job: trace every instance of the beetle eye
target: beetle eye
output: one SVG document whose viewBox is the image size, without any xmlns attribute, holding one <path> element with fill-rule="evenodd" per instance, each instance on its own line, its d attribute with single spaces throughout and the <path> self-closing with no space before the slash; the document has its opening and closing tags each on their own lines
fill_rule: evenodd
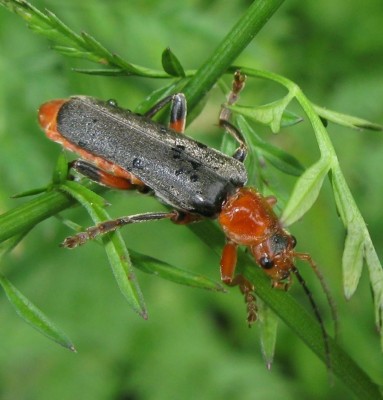
<svg viewBox="0 0 383 400">
<path fill-rule="evenodd" d="M 273 267 L 274 266 L 274 262 L 269 258 L 266 256 L 264 256 L 260 258 L 259 263 L 261 267 L 265 269 L 269 269 Z"/>
<path fill-rule="evenodd" d="M 292 235 L 291 238 L 291 242 L 292 248 L 295 248 L 297 244 L 297 240 L 296 240 L 295 236 Z"/>
</svg>

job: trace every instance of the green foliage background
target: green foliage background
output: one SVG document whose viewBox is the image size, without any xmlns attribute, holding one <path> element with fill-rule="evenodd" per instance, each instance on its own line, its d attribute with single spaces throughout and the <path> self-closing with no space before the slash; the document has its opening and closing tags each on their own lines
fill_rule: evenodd
<svg viewBox="0 0 383 400">
<path fill-rule="evenodd" d="M 276 357 L 271 372 L 266 370 L 260 354 L 256 327 L 249 330 L 244 322 L 245 309 L 237 289 L 225 295 L 186 288 L 137 272 L 149 310 L 149 321 L 144 321 L 131 312 L 117 288 L 101 246 L 93 243 L 71 252 L 57 247 L 69 231 L 56 220 L 50 219 L 34 229 L 1 266 L 7 277 L 70 336 L 78 351 L 76 355 L 51 343 L 17 318 L 5 298 L 1 296 L 0 397 L 6 399 L 65 399 L 81 397 L 85 399 L 226 399 L 288 399 L 299 398 L 317 399 L 348 398 L 352 395 L 338 381 L 330 387 L 326 369 L 283 324 L 279 330 Z M 298 1 L 287 1 L 240 57 L 238 64 L 271 70 L 296 81 L 313 101 L 329 108 L 383 123 L 383 37 L 381 33 L 382 4 L 380 0 L 366 0 L 361 8 L 357 0 L 335 2 L 325 1 L 304 4 Z M 163 82 L 146 79 L 92 77 L 71 72 L 73 66 L 88 67 L 84 62 L 67 59 L 49 49 L 49 43 L 28 31 L 18 17 L 0 9 L 0 173 L 0 212 L 5 211 L 26 200 L 10 200 L 10 195 L 47 184 L 60 149 L 44 138 L 36 123 L 36 109 L 45 100 L 79 94 L 118 99 L 120 105 L 133 108 Z M 37 7 L 50 9 L 77 31 L 86 31 L 133 63 L 159 68 L 162 49 L 169 45 L 187 69 L 198 68 L 248 6 L 248 2 L 197 1 L 173 2 L 168 0 L 150 1 L 33 1 Z M 321 268 L 338 304 L 341 330 L 340 343 L 375 381 L 382 383 L 383 365 L 378 336 L 374 329 L 373 306 L 366 273 L 355 296 L 348 303 L 342 298 L 341 261 L 344 232 L 337 215 L 329 185 L 325 186 L 315 207 L 291 229 L 298 240 L 299 250 L 310 252 Z M 381 203 L 383 189 L 382 136 L 376 132 L 357 132 L 332 125 L 329 130 L 351 189 L 364 216 L 381 259 L 383 255 L 379 245 L 383 239 Z M 130 247 L 184 268 L 205 273 L 218 280 L 219 259 L 186 228 L 172 226 L 167 221 L 125 228 L 124 235 Z M 305 166 L 318 158 L 315 140 L 307 124 L 284 130 L 278 137 L 265 133 L 265 138 L 292 152 Z M 188 129 L 188 133 L 211 145 L 219 144 L 221 133 L 214 125 L 224 96 L 216 88 L 202 114 Z M 161 209 L 155 200 L 132 193 L 112 193 L 107 197 L 114 204 L 108 211 L 114 216 Z M 279 97 L 273 86 L 254 80 L 249 82 L 241 100 L 245 104 L 261 104 Z M 317 282 L 302 265 L 301 270 L 326 317 L 327 307 Z M 294 180 L 274 173 L 273 182 L 287 198 Z M 83 211 L 75 208 L 64 215 L 85 225 L 90 224 Z M 303 302 L 308 302 L 296 284 L 291 291 Z"/>
</svg>

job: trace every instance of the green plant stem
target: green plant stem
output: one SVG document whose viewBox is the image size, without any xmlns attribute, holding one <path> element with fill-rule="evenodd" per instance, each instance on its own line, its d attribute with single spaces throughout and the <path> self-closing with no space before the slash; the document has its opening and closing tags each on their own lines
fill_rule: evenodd
<svg viewBox="0 0 383 400">
<path fill-rule="evenodd" d="M 280 6 L 284 0 L 255 0 L 252 4 L 219 45 L 215 51 L 199 69 L 184 88 L 184 93 L 188 101 L 188 107 L 190 111 L 196 106 L 222 75 L 230 66 Z"/>
<path fill-rule="evenodd" d="M 53 191 L 48 191 L 29 201 L 1 215 L 0 216 L 0 243 L 16 235 L 31 229 L 36 225 L 48 218 L 53 216 L 66 209 L 72 206 L 77 206 L 78 204 L 72 197 L 65 193 L 57 190 L 51 190 Z M 92 183 L 87 185 L 88 188 L 98 193 L 106 191 L 107 189 L 103 187 Z"/>
<path fill-rule="evenodd" d="M 51 191 L 43 194 L 1 215 L 0 216 L 0 243 L 8 239 L 15 235 L 32 228 L 39 223 L 76 203 L 74 199 L 63 193 L 55 191 Z"/>
</svg>

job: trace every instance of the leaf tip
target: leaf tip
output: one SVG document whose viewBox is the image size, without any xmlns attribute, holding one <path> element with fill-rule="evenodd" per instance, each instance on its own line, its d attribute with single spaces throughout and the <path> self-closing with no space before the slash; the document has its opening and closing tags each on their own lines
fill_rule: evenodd
<svg viewBox="0 0 383 400">
<path fill-rule="evenodd" d="M 145 320 L 148 320 L 149 317 L 146 309 L 145 309 L 143 310 L 138 314 Z"/>
<path fill-rule="evenodd" d="M 73 344 L 68 344 L 70 345 L 66 346 L 70 351 L 77 354 L 78 353 L 77 350 Z"/>
<path fill-rule="evenodd" d="M 344 295 L 346 300 L 349 301 L 353 295 L 354 294 L 354 290 L 350 290 L 349 288 L 345 288 L 344 291 Z"/>
</svg>

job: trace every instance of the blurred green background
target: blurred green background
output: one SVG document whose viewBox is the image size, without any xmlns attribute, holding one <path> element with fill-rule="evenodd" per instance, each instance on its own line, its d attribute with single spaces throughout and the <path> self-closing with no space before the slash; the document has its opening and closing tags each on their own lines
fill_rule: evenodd
<svg viewBox="0 0 383 400">
<path fill-rule="evenodd" d="M 72 338 L 79 353 L 73 354 L 49 341 L 21 321 L 3 295 L 0 299 L 0 399 L 109 399 L 124 400 L 159 399 L 319 399 L 352 398 L 352 394 L 339 382 L 329 386 L 327 370 L 285 325 L 280 324 L 275 360 L 271 371 L 267 371 L 261 356 L 257 328 L 247 329 L 242 295 L 235 289 L 224 295 L 180 286 L 137 272 L 149 312 L 149 321 L 143 321 L 131 311 L 118 290 L 101 246 L 91 243 L 74 251 L 65 251 L 57 246 L 70 231 L 54 218 L 37 226 L 2 264 L 2 272 Z M 287 1 L 240 57 L 237 64 L 270 70 L 286 76 L 299 84 L 312 101 L 333 109 L 383 123 L 383 39 L 382 30 L 383 3 L 379 0 L 365 0 L 362 7 L 357 0 L 307 2 Z M 77 94 L 118 99 L 120 105 L 132 108 L 165 82 L 139 78 L 113 78 L 84 76 L 70 71 L 73 66 L 93 67 L 80 61 L 66 58 L 50 50 L 48 42 L 28 30 L 20 18 L 0 7 L 0 211 L 4 212 L 25 201 L 9 199 L 13 194 L 48 183 L 60 147 L 46 139 L 37 126 L 36 109 L 45 100 Z M 251 2 L 144 0 L 92 0 L 36 1 L 32 3 L 41 9 L 47 7 L 77 31 L 84 30 L 129 61 L 149 67 L 160 68 L 160 54 L 165 47 L 170 46 L 186 69 L 199 68 Z M 346 303 L 342 293 L 341 258 L 345 233 L 337 215 L 328 181 L 312 210 L 290 229 L 298 239 L 298 250 L 310 252 L 320 266 L 338 305 L 340 320 L 340 344 L 376 382 L 383 383 L 383 359 L 374 323 L 373 309 L 367 270 L 354 297 Z M 379 255 L 382 260 L 383 137 L 381 133 L 352 131 L 331 125 L 329 130 L 348 182 L 367 223 Z M 123 234 L 130 247 L 182 267 L 219 279 L 219 259 L 186 228 L 175 227 L 166 221 L 126 228 Z M 319 158 L 315 140 L 308 124 L 304 123 L 272 136 L 266 132 L 264 137 L 289 151 L 307 166 Z M 219 108 L 225 97 L 215 88 L 204 111 L 186 132 L 211 145 L 218 145 L 222 134 L 215 126 Z M 153 199 L 136 194 L 111 192 L 106 197 L 114 204 L 108 211 L 115 216 L 158 210 L 162 207 Z M 257 79 L 249 82 L 242 98 L 242 104 L 260 104 L 276 99 L 282 91 Z M 302 271 L 331 329 L 325 297 L 307 267 L 301 266 Z M 274 183 L 287 196 L 294 181 L 274 171 L 270 167 Z M 63 214 L 86 226 L 90 221 L 83 210 L 73 209 Z M 297 283 L 291 290 L 296 298 L 308 303 Z"/>
</svg>

